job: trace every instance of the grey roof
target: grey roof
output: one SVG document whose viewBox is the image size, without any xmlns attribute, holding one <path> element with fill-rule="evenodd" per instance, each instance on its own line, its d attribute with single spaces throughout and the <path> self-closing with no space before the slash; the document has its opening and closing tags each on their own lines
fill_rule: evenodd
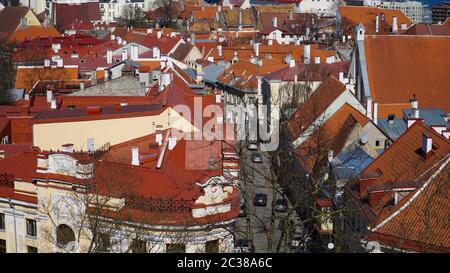
<svg viewBox="0 0 450 273">
<path fill-rule="evenodd" d="M 430 109 L 419 109 L 419 117 L 423 119 L 426 125 L 431 126 L 444 126 L 449 127 L 448 122 L 444 119 L 447 115 L 442 109 L 438 108 L 432 108 Z M 410 108 L 411 109 L 406 109 L 402 112 L 404 112 L 404 117 L 413 117 L 414 115 L 414 109 Z"/>
<path fill-rule="evenodd" d="M 208 82 L 215 83 L 218 76 L 222 74 L 224 72 L 224 68 L 225 67 L 214 64 L 210 64 L 203 69 L 204 73 L 204 80 Z"/>
<path fill-rule="evenodd" d="M 224 72 L 224 68 L 225 67 L 214 64 L 209 64 L 209 65 L 203 68 L 203 74 L 204 72 L 203 78 L 205 82 L 211 83 L 215 83 L 217 79 L 217 77 L 223 73 Z M 194 69 L 188 68 L 182 70 L 192 78 L 195 79 L 197 78 L 197 73 Z"/>
<path fill-rule="evenodd" d="M 359 144 L 353 143 L 346 148 L 337 156 L 331 161 L 331 165 L 333 166 L 334 172 L 338 180 L 350 180 L 353 178 L 368 166 L 374 159 L 374 158 L 365 151 Z"/>
<path fill-rule="evenodd" d="M 393 140 L 395 141 L 401 135 L 406 131 L 407 127 L 407 122 L 402 118 L 396 118 L 391 122 L 393 123 L 389 123 L 388 119 L 379 119 L 377 124 L 382 131 Z"/>
<path fill-rule="evenodd" d="M 140 91 L 140 86 L 138 78 L 131 75 L 124 75 L 126 76 L 119 77 L 112 80 L 107 81 L 103 82 L 73 93 L 69 96 L 145 96 L 145 89 Z"/>
<path fill-rule="evenodd" d="M 404 109 L 404 118 L 395 118 L 390 124 L 388 119 L 379 119 L 377 124 L 382 131 L 387 135 L 394 141 L 407 130 L 407 119 L 414 117 L 414 109 L 410 108 L 411 109 Z M 419 116 L 424 122 L 428 126 L 445 126 L 450 129 L 450 123 L 445 120 L 447 115 L 442 109 L 438 108 L 430 108 L 428 109 L 419 109 Z"/>
</svg>

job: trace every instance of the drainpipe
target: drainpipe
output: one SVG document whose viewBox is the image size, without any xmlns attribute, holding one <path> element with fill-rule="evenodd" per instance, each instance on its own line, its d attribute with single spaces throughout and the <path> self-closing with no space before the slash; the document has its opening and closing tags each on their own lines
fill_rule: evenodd
<svg viewBox="0 0 450 273">
<path fill-rule="evenodd" d="M 17 238 L 17 232 L 16 219 L 16 215 L 15 208 L 11 201 L 11 198 L 8 198 L 8 201 L 9 205 L 13 210 L 14 227 L 15 241 L 15 253 L 18 253 Z"/>
</svg>

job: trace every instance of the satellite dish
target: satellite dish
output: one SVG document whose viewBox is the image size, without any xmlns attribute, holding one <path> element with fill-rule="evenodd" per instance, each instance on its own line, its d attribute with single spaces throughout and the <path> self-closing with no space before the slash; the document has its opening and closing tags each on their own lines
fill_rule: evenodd
<svg viewBox="0 0 450 273">
<path fill-rule="evenodd" d="M 364 133 L 362 134 L 364 135 L 362 135 L 360 140 L 361 144 L 365 145 L 366 143 L 367 145 L 368 139 L 368 133 L 366 132 Z"/>
</svg>

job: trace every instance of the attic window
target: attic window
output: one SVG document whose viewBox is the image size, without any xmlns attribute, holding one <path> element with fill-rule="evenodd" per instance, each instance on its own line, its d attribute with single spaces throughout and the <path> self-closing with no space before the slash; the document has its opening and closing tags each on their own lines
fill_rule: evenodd
<svg viewBox="0 0 450 273">
<path fill-rule="evenodd" d="M 81 63 L 85 63 L 85 60 L 81 59 L 83 60 L 80 60 Z"/>
</svg>

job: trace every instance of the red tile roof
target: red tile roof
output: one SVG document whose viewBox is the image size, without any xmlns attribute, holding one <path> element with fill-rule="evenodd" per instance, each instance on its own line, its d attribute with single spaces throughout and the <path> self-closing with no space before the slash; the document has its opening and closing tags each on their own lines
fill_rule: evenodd
<svg viewBox="0 0 450 273">
<path fill-rule="evenodd" d="M 401 10 L 397 9 L 387 9 L 375 7 L 349 6 L 340 5 L 339 8 L 339 12 L 341 17 L 346 19 L 350 22 L 350 26 L 346 26 L 346 30 L 347 34 L 353 33 L 353 28 L 360 23 L 364 25 L 367 34 L 375 34 L 375 19 L 378 14 L 379 17 L 379 34 L 387 33 L 391 32 L 393 17 L 397 17 L 397 23 L 399 31 L 401 24 L 405 24 L 409 26 L 413 23 Z M 381 19 L 384 14 L 384 21 Z"/>
<path fill-rule="evenodd" d="M 450 37 L 438 36 L 424 36 L 392 35 L 388 36 L 382 35 L 374 36 L 368 35 L 365 39 L 364 43 L 365 47 L 365 54 L 368 72 L 371 96 L 374 101 L 377 100 L 380 106 L 384 104 L 404 103 L 409 101 L 415 93 L 421 107 L 428 108 L 433 107 L 443 108 L 445 112 L 450 112 L 450 94 L 449 89 L 450 83 L 450 79 L 449 75 L 450 71 L 449 65 L 450 61 Z"/>
<path fill-rule="evenodd" d="M 69 4 L 61 3 L 53 3 L 53 9 L 55 24 L 60 27 L 64 29 L 71 29 L 71 24 L 76 23 L 88 23 L 94 21 L 101 21 L 100 11 L 98 2 L 88 2 L 86 3 Z"/>
<path fill-rule="evenodd" d="M 300 105 L 297 110 L 294 114 L 291 120 L 289 120 L 287 125 L 292 137 L 295 139 L 303 132 L 309 128 L 320 116 L 346 89 L 345 85 L 336 78 L 334 76 L 330 76 L 319 86 L 317 90 L 313 92 L 306 102 Z"/>
<path fill-rule="evenodd" d="M 445 252 L 450 253 L 450 230 L 448 227 L 448 209 L 450 206 L 450 162 L 450 155 L 447 155 L 440 163 L 428 170 L 429 174 L 424 176 L 419 183 L 422 186 L 403 198 L 399 203 L 383 213 L 378 220 L 375 228 L 369 236 L 370 240 L 376 240 L 386 245 L 400 249 L 421 252 Z"/>
</svg>

